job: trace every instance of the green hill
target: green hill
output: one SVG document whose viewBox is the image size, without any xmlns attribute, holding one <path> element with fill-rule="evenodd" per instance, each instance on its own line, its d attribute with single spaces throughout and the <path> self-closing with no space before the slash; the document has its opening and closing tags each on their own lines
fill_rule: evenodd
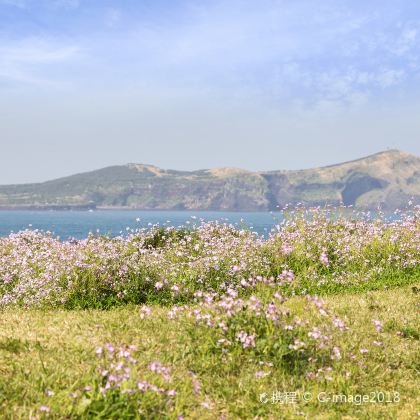
<svg viewBox="0 0 420 420">
<path fill-rule="evenodd" d="M 133 164 L 109 167 L 42 183 L 0 186 L 0 208 L 111 208 L 216 210 L 247 211 L 269 210 L 289 204 L 302 203 L 306 205 L 343 204 L 366 208 L 375 208 L 379 205 L 388 210 L 403 206 L 411 199 L 420 202 L 420 158 L 397 150 L 389 150 L 356 160 L 326 167 L 302 170 L 284 171 L 254 172 L 233 168 L 187 171 L 164 170 L 151 165 Z"/>
</svg>

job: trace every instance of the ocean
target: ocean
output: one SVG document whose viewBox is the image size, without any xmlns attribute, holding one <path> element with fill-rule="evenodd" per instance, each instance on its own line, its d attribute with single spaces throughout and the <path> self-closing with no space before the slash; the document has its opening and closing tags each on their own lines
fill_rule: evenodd
<svg viewBox="0 0 420 420">
<path fill-rule="evenodd" d="M 200 219 L 207 221 L 217 221 L 230 223 L 239 226 L 246 226 L 250 229 L 260 234 L 267 234 L 280 219 L 280 214 L 266 212 L 262 213 L 237 212 L 187 211 L 153 211 L 119 210 L 71 211 L 35 211 L 21 210 L 7 211 L 0 211 L 0 236 L 8 236 L 11 232 L 15 233 L 28 228 L 51 232 L 63 240 L 70 238 L 82 239 L 87 237 L 89 232 L 108 235 L 112 237 L 125 234 L 131 229 L 147 227 L 154 224 L 169 226 L 189 226 L 200 223 Z"/>
</svg>

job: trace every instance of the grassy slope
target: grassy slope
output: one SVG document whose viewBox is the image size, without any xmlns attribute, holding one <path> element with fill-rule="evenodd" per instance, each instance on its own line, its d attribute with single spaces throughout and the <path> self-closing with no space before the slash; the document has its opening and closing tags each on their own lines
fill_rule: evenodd
<svg viewBox="0 0 420 420">
<path fill-rule="evenodd" d="M 93 379 L 98 376 L 95 348 L 107 342 L 138 345 L 137 354 L 140 366 L 156 359 L 173 367 L 173 376 L 178 392 L 170 412 L 173 418 L 182 413 L 185 418 L 306 418 L 414 418 L 420 403 L 418 373 L 419 350 L 416 311 L 418 307 L 418 294 L 409 286 L 389 290 L 355 294 L 337 294 L 326 297 L 327 305 L 350 326 L 350 331 L 337 338 L 343 352 L 355 345 L 370 349 L 361 361 L 352 363 L 345 361 L 335 367 L 332 381 L 321 382 L 307 381 L 302 376 L 283 369 L 275 369 L 271 375 L 259 379 L 255 378 L 255 365 L 244 358 L 237 360 L 228 357 L 223 363 L 220 356 L 210 351 L 209 336 L 195 328 L 191 319 L 183 315 L 173 321 L 167 318 L 168 309 L 156 306 L 150 318 L 141 320 L 137 306 L 127 306 L 105 311 L 90 310 L 80 311 L 5 309 L 0 316 L 0 412 L 4 418 L 24 418 L 40 416 L 39 407 L 43 405 L 50 407 L 50 417 L 63 418 L 67 415 L 85 412 L 92 395 L 83 392 L 75 400 L 70 395 L 88 385 L 94 385 Z M 322 391 L 352 394 L 368 394 L 373 391 L 400 392 L 400 403 L 368 404 L 363 405 L 320 403 L 314 398 L 309 403 L 303 402 L 300 393 L 297 405 L 265 404 L 259 402 L 259 393 L 266 392 L 269 398 L 274 390 L 284 391 L 311 392 L 313 396 Z M 196 394 L 192 390 L 190 372 L 194 372 L 203 386 Z M 288 306 L 298 312 L 302 310 L 302 297 L 296 297 L 288 302 Z M 380 319 L 384 324 L 383 332 L 377 333 L 371 319 Z M 123 416 L 124 409 L 115 406 L 115 417 Z M 372 347 L 372 342 L 379 339 L 384 347 Z M 203 401 L 210 403 L 210 409 L 200 406 Z M 46 396 L 46 390 L 52 390 L 54 395 Z M 260 297 L 265 290 L 259 290 Z"/>
</svg>

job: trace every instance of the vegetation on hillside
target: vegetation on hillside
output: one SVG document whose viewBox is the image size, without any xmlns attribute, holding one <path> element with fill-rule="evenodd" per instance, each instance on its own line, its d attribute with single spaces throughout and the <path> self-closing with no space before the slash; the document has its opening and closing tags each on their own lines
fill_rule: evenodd
<svg viewBox="0 0 420 420">
<path fill-rule="evenodd" d="M 61 208 L 114 207 L 149 209 L 175 209 L 251 211 L 273 210 L 290 203 L 294 204 L 301 203 L 310 206 L 329 204 L 337 205 L 342 204 L 374 209 L 379 206 L 390 211 L 402 206 L 411 198 L 420 202 L 420 158 L 395 150 L 391 150 L 349 162 L 321 168 L 292 171 L 253 172 L 232 168 L 191 171 L 164 170 L 150 165 L 131 164 L 111 167 L 37 184 L 0 186 L 0 208 Z"/>
</svg>

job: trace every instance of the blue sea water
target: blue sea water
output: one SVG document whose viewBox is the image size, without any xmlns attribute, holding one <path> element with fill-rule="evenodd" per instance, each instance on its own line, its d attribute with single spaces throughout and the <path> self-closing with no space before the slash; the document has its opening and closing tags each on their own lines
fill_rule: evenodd
<svg viewBox="0 0 420 420">
<path fill-rule="evenodd" d="M 198 224 L 200 220 L 225 222 L 240 226 L 244 225 L 260 234 L 267 234 L 279 220 L 279 216 L 268 212 L 260 213 L 215 212 L 205 211 L 160 211 L 112 210 L 80 211 L 38 211 L 17 210 L 13 211 L 0 211 L 0 236 L 7 236 L 12 232 L 17 232 L 28 228 L 49 231 L 64 240 L 73 237 L 79 239 L 86 238 L 90 232 L 116 236 L 127 233 L 127 228 L 132 229 L 147 227 L 151 224 L 157 224 L 177 227 Z"/>
</svg>

